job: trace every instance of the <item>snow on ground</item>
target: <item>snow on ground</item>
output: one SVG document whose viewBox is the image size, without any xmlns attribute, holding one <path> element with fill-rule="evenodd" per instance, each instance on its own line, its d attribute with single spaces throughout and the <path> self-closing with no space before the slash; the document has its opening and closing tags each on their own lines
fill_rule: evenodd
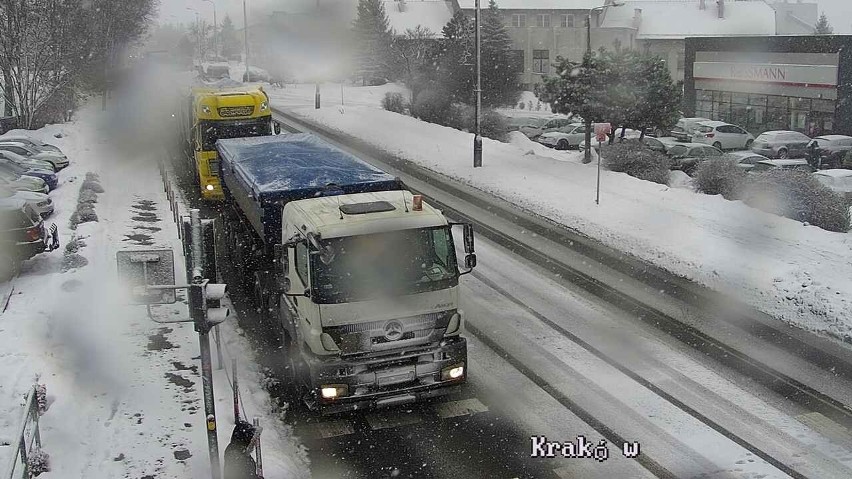
<svg viewBox="0 0 852 479">
<path fill-rule="evenodd" d="M 375 103 L 341 109 L 329 105 L 320 109 L 296 108 L 294 114 L 360 138 L 390 152 L 502 198 L 614 247 L 719 291 L 734 295 L 771 315 L 804 328 L 852 339 L 852 237 L 847 234 L 833 233 L 770 214 L 715 196 L 700 195 L 684 187 L 667 187 L 608 171 L 601 172 L 601 205 L 594 205 L 596 163 L 585 165 L 577 161 L 576 153 L 568 153 L 562 162 L 513 135 L 511 145 L 485 139 L 483 169 L 472 169 L 471 134 L 384 111 Z M 287 102 L 273 96 L 273 104 L 279 108 L 292 108 L 302 103 L 295 97 L 309 87 L 293 88 Z M 675 178 L 677 186 L 683 186 L 683 178 Z"/>
<path fill-rule="evenodd" d="M 6 312 L 0 315 L 0 443 L 10 443 L 20 417 L 21 399 L 35 380 L 46 385 L 50 406 L 40 422 L 44 449 L 51 457 L 52 471 L 41 478 L 97 477 L 200 478 L 210 477 L 198 356 L 198 340 L 191 323 L 157 325 L 148 318 L 144 307 L 126 305 L 124 290 L 116 280 L 115 251 L 127 249 L 172 248 L 179 259 L 180 246 L 156 166 L 157 148 L 130 155 L 114 148 L 106 139 L 107 125 L 116 119 L 90 107 L 80 112 L 77 120 L 69 124 L 49 126 L 32 134 L 60 147 L 71 160 L 71 166 L 61 172 L 61 186 L 51 194 L 58 207 L 51 220 L 59 227 L 63 248 L 25 263 Z M 262 420 L 266 478 L 308 477 L 305 453 L 292 437 L 290 429 L 275 417 L 256 368 L 250 364 L 251 351 L 232 324 L 222 328 L 228 354 L 241 358 L 240 379 L 245 412 Z M 82 223 L 74 233 L 68 225 L 85 172 L 98 172 L 105 190 L 95 207 L 100 222 Z M 232 395 L 224 370 L 214 370 L 220 453 L 227 445 L 233 424 Z M 89 264 L 64 273 L 60 272 L 65 246 L 75 233 L 86 244 L 79 252 Z M 154 308 L 154 316 L 162 319 L 187 318 L 185 294 L 179 292 L 179 303 Z M 6 468 L 12 448 L 0 446 L 0 467 Z M 180 265 L 176 273 L 179 282 L 184 274 Z"/>
</svg>

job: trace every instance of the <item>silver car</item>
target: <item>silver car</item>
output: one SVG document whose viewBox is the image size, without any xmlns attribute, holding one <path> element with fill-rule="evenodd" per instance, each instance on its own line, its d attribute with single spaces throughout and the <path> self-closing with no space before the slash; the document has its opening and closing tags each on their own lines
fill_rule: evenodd
<svg viewBox="0 0 852 479">
<path fill-rule="evenodd" d="M 26 158 L 9 151 L 0 150 L 0 160 L 14 163 L 28 169 L 35 169 L 55 172 L 56 170 L 53 164 L 47 161 L 31 158 Z"/>
<path fill-rule="evenodd" d="M 13 173 L 0 169 L 0 186 L 4 186 L 19 191 L 28 191 L 47 194 L 49 190 L 48 186 L 42 179 L 23 175 L 16 175 Z"/>
<path fill-rule="evenodd" d="M 54 211 L 54 204 L 47 194 L 27 191 L 17 191 L 4 186 L 0 186 L 0 199 L 4 199 L 9 198 L 23 200 L 35 210 L 41 217 L 45 218 L 51 215 Z"/>
<path fill-rule="evenodd" d="M 807 152 L 807 145 L 811 142 L 811 138 L 799 132 L 793 131 L 769 131 L 761 134 L 752 143 L 751 150 L 756 153 L 772 158 L 786 159 L 789 158 L 802 158 L 806 156 Z"/>
<path fill-rule="evenodd" d="M 21 135 L 7 134 L 5 135 L 0 135 L 0 142 L 17 142 L 31 147 L 41 152 L 52 152 L 62 156 L 65 156 L 61 150 L 57 147 L 32 137 Z"/>
<path fill-rule="evenodd" d="M 566 127 L 576 120 L 566 117 L 557 117 L 559 118 L 543 119 L 539 121 L 531 121 L 529 124 L 521 126 L 518 130 L 525 134 L 529 139 L 535 139 L 545 133 L 558 130 L 558 129 Z"/>
<path fill-rule="evenodd" d="M 0 140 L 0 150 L 9 151 L 26 158 L 42 160 L 50 162 L 57 171 L 68 166 L 69 162 L 68 158 L 61 154 L 50 152 L 41 152 L 34 148 L 18 142 L 7 142 Z"/>
</svg>

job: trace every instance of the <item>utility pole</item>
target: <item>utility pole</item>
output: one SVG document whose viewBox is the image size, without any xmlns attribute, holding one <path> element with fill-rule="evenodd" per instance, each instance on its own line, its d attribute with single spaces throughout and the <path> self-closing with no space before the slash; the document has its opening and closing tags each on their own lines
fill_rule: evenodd
<svg viewBox="0 0 852 479">
<path fill-rule="evenodd" d="M 625 5 L 614 0 L 613 2 L 590 9 L 586 18 L 585 24 L 586 30 L 586 54 L 583 63 L 585 69 L 590 68 L 591 57 L 592 53 L 591 40 L 591 26 L 592 14 L 595 12 L 603 13 L 608 7 L 619 7 Z M 591 137 L 592 123 L 590 118 L 585 118 L 585 142 L 586 148 L 584 155 L 583 163 L 591 163 Z"/>
<path fill-rule="evenodd" d="M 244 40 L 245 56 L 246 78 L 247 82 L 251 81 L 250 75 L 249 60 L 249 26 L 247 18 L 246 0 L 243 0 L 244 26 Z"/>
<path fill-rule="evenodd" d="M 219 43 L 218 26 L 216 6 L 214 0 L 202 0 L 208 2 L 213 6 L 213 18 L 214 22 L 213 29 L 213 44 L 214 56 L 219 57 Z"/>
<path fill-rule="evenodd" d="M 475 91 L 476 95 L 475 116 L 475 130 L 473 154 L 474 154 L 474 168 L 482 167 L 482 148 L 481 125 L 481 41 L 480 24 L 481 17 L 480 0 L 475 0 L 475 37 L 476 59 L 476 87 Z"/>
</svg>

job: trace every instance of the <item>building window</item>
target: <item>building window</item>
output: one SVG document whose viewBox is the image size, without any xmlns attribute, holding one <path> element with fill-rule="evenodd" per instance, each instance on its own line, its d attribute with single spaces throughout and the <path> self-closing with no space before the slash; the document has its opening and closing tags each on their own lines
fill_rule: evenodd
<svg viewBox="0 0 852 479">
<path fill-rule="evenodd" d="M 538 14 L 537 17 L 536 26 L 539 27 L 549 28 L 550 26 L 550 15 L 548 14 Z"/>
<path fill-rule="evenodd" d="M 526 25 L 526 15 L 524 14 L 513 14 L 512 17 L 512 26 L 515 27 L 525 27 Z"/>
<path fill-rule="evenodd" d="M 550 62 L 549 57 L 549 50 L 533 50 L 533 72 L 536 73 L 546 74 L 549 73 Z"/>
<path fill-rule="evenodd" d="M 572 14 L 564 14 L 562 15 L 561 16 L 561 27 L 564 28 L 572 28 L 575 26 L 574 23 L 574 15 Z"/>
<path fill-rule="evenodd" d="M 511 50 L 508 52 L 509 56 L 509 62 L 512 67 L 512 71 L 517 72 L 522 72 L 525 70 L 524 57 L 524 50 Z"/>
</svg>

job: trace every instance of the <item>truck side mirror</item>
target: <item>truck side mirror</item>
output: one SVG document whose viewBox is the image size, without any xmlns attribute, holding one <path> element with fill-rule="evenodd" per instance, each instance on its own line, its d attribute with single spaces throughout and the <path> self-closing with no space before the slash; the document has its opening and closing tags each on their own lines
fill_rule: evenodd
<svg viewBox="0 0 852 479">
<path fill-rule="evenodd" d="M 282 128 L 280 122 L 276 121 L 273 121 L 273 133 L 276 135 L 280 135 L 282 130 Z"/>
<path fill-rule="evenodd" d="M 276 244 L 273 248 L 275 262 L 280 266 L 280 271 L 284 274 L 288 273 L 289 266 L 288 255 L 287 250 L 285 245 L 280 244 Z"/>
<path fill-rule="evenodd" d="M 471 270 L 475 267 L 477 263 L 477 259 L 475 254 L 471 253 L 472 254 L 467 254 L 465 257 L 465 267 Z"/>
<path fill-rule="evenodd" d="M 474 252 L 474 236 L 473 225 L 468 223 L 463 224 L 463 231 L 464 251 L 469 255 Z"/>
</svg>

